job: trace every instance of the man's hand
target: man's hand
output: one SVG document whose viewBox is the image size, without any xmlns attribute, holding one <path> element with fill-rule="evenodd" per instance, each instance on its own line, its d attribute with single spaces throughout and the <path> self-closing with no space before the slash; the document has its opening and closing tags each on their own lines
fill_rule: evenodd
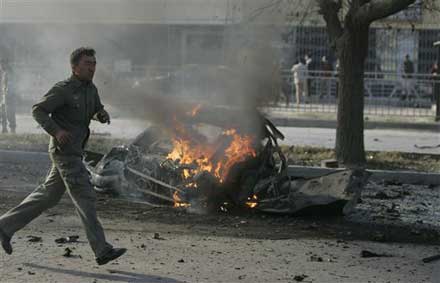
<svg viewBox="0 0 440 283">
<path fill-rule="evenodd" d="M 67 131 L 63 130 L 59 130 L 55 135 L 56 140 L 62 145 L 64 145 L 71 142 L 72 138 L 72 135 Z"/>
<path fill-rule="evenodd" d="M 110 124 L 110 117 L 107 111 L 103 109 L 101 110 L 97 113 L 97 116 L 96 116 L 99 122 L 104 123 Z"/>
</svg>

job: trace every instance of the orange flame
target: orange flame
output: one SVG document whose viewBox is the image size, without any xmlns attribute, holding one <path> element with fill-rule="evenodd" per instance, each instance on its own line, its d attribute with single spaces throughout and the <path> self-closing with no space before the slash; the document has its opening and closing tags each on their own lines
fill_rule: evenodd
<svg viewBox="0 0 440 283">
<path fill-rule="evenodd" d="M 255 208 L 258 204 L 258 199 L 256 195 L 251 196 L 253 197 L 249 197 L 247 203 L 246 201 L 246 206 L 248 206 L 250 208 Z"/>
<path fill-rule="evenodd" d="M 192 117 L 196 116 L 200 110 L 202 106 L 202 104 L 199 104 L 195 106 L 191 111 L 186 113 L 188 115 Z"/>
<path fill-rule="evenodd" d="M 184 177 L 188 178 L 200 172 L 205 171 L 212 173 L 221 183 L 225 181 L 232 166 L 247 159 L 247 158 L 256 156 L 256 151 L 252 146 L 253 138 L 250 136 L 241 136 L 237 134 L 235 129 L 231 129 L 223 132 L 223 137 L 228 136 L 232 137 L 231 142 L 221 155 L 219 159 L 216 144 L 191 144 L 190 140 L 178 139 L 173 140 L 173 149 L 166 157 L 174 161 L 179 160 L 179 164 L 194 165 L 194 169 L 184 169 Z M 213 160 L 215 155 L 217 160 Z"/>
<path fill-rule="evenodd" d="M 182 173 L 184 178 L 188 179 L 203 171 L 211 173 L 221 184 L 226 180 L 231 169 L 237 163 L 242 162 L 251 157 L 256 157 L 256 152 L 253 146 L 254 137 L 247 135 L 239 135 L 236 129 L 229 129 L 223 132 L 215 142 L 209 143 L 196 141 L 181 122 L 174 116 L 174 129 L 173 148 L 166 158 L 174 161 L 178 161 L 180 165 L 188 165 L 188 168 L 184 169 Z M 190 205 L 183 202 L 176 191 L 173 197 L 175 203 L 175 207 L 187 207 Z M 197 115 L 202 105 L 200 104 L 186 114 L 193 116 Z M 196 184 L 193 183 L 186 186 L 188 188 L 197 188 Z"/>
<path fill-rule="evenodd" d="M 179 196 L 177 190 L 175 193 L 174 191 L 173 197 L 174 203 L 174 207 L 178 208 L 179 207 L 186 208 L 192 206 L 188 203 L 182 202 L 182 201 Z"/>
</svg>

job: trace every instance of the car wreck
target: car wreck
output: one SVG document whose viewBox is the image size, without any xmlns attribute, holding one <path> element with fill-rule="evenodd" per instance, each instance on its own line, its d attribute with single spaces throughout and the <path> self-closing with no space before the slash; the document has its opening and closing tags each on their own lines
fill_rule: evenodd
<svg viewBox="0 0 440 283">
<path fill-rule="evenodd" d="M 346 170 L 312 178 L 301 178 L 289 176 L 286 159 L 277 141 L 284 139 L 283 134 L 274 126 L 272 122 L 256 110 L 234 109 L 196 105 L 190 111 L 176 115 L 160 125 L 152 125 L 139 134 L 130 144 L 114 147 L 97 162 L 90 162 L 88 166 L 93 184 L 98 192 L 116 194 L 126 198 L 140 200 L 150 205 L 177 207 L 191 211 L 227 211 L 232 208 L 253 209 L 264 212 L 286 214 L 323 212 L 329 209 L 334 213 L 347 213 L 354 207 L 368 178 L 368 173 L 362 170 Z"/>
</svg>

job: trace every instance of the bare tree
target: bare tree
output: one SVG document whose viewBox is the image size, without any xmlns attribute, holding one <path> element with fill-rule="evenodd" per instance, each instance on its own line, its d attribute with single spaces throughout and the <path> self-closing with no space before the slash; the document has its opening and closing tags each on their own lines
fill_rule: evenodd
<svg viewBox="0 0 440 283">
<path fill-rule="evenodd" d="M 330 47 L 334 50 L 339 61 L 339 81 L 337 127 L 335 152 L 338 162 L 347 167 L 357 167 L 365 165 L 364 128 L 363 116 L 364 108 L 364 69 L 369 45 L 369 28 L 372 23 L 406 10 L 412 5 L 420 5 L 420 9 L 436 12 L 440 11 L 438 0 L 317 0 L 313 1 L 307 0 L 258 0 L 266 3 L 252 13 L 250 19 L 260 16 L 264 11 L 272 15 L 287 12 L 287 19 L 301 22 L 316 12 L 322 16 L 326 24 L 327 33 L 330 40 Z M 313 9 L 317 7 L 317 12 Z"/>
<path fill-rule="evenodd" d="M 364 107 L 364 67 L 368 49 L 369 28 L 373 22 L 397 13 L 406 9 L 416 1 L 414 0 L 316 0 L 319 7 L 319 12 L 325 20 L 331 46 L 336 52 L 339 63 L 339 92 L 336 139 L 336 156 L 339 162 L 348 167 L 363 166 L 366 162 L 365 158 L 363 113 Z"/>
</svg>

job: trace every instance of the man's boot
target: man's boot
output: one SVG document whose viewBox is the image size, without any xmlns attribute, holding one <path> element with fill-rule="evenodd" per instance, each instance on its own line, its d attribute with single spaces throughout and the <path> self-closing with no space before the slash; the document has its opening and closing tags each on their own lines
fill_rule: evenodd
<svg viewBox="0 0 440 283">
<path fill-rule="evenodd" d="M 1 228 L 0 229 L 0 239 L 2 247 L 7 254 L 12 254 L 12 247 L 10 242 L 11 238 L 5 234 Z"/>
<path fill-rule="evenodd" d="M 122 248 L 113 248 L 104 255 L 98 258 L 96 258 L 96 263 L 97 261 L 98 265 L 103 265 L 109 262 L 110 261 L 114 260 L 123 255 L 127 250 L 128 249 Z"/>
</svg>

